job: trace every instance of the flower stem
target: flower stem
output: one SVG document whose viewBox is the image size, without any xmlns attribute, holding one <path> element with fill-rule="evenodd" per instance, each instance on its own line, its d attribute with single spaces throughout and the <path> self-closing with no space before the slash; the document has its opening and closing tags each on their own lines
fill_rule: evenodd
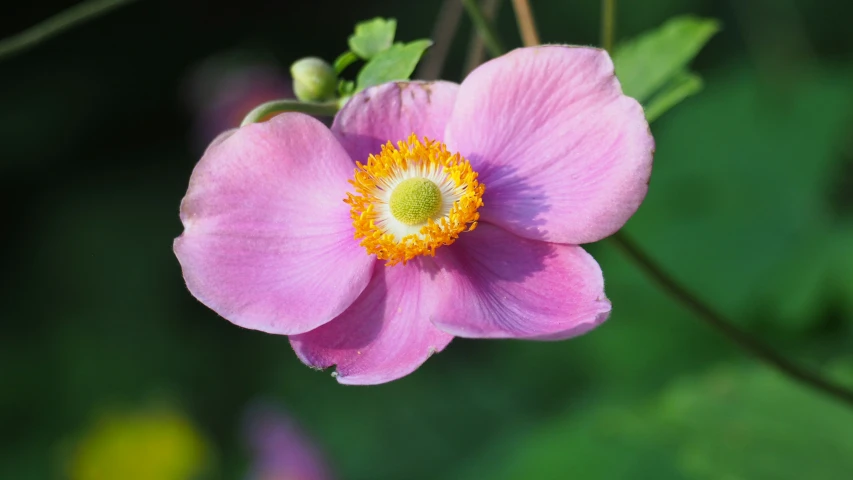
<svg viewBox="0 0 853 480">
<path fill-rule="evenodd" d="M 0 60 L 4 60 L 36 46 L 46 40 L 76 26 L 98 17 L 120 6 L 131 3 L 136 0 L 89 0 L 78 4 L 63 11 L 19 33 L 0 40 Z"/>
<path fill-rule="evenodd" d="M 415 78 L 421 80 L 435 80 L 440 78 L 443 69 L 462 16 L 462 4 L 457 0 L 443 0 L 438 15 L 431 37 L 434 43 L 419 66 Z"/>
<path fill-rule="evenodd" d="M 672 297 L 690 309 L 696 315 L 744 350 L 791 378 L 815 389 L 821 391 L 853 406 L 853 391 L 835 383 L 790 361 L 757 338 L 753 337 L 732 323 L 711 307 L 696 297 L 659 266 L 624 232 L 618 232 L 609 238 L 616 244 Z"/>
<path fill-rule="evenodd" d="M 497 57 L 505 53 L 505 49 L 501 43 L 492 24 L 486 18 L 477 0 L 462 0 L 463 3 L 475 27 L 483 39 L 487 48 L 493 57 Z"/>
<path fill-rule="evenodd" d="M 513 0 L 513 6 L 520 33 L 522 38 L 523 46 L 528 47 L 535 46 L 541 43 L 531 8 L 528 0 Z"/>
<path fill-rule="evenodd" d="M 248 113 L 240 125 L 243 126 L 262 121 L 273 115 L 286 112 L 299 112 L 311 115 L 324 116 L 332 116 L 336 114 L 339 108 L 337 101 L 318 103 L 309 103 L 291 99 L 282 99 L 267 102 L 260 105 Z"/>
<path fill-rule="evenodd" d="M 602 12 L 601 35 L 601 46 L 608 52 L 612 54 L 613 52 L 615 32 L 615 22 L 616 0 L 602 0 Z"/>
<path fill-rule="evenodd" d="M 465 76 L 485 61 L 485 45 L 481 36 L 475 32 L 471 34 L 463 71 Z M 481 0 L 480 4 L 482 12 L 488 23 L 492 23 L 498 12 L 500 5 L 500 0 Z"/>
</svg>

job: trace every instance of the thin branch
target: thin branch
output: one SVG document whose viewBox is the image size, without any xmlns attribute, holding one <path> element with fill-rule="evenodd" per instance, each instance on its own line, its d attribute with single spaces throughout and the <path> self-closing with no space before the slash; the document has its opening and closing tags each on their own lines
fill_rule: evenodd
<svg viewBox="0 0 853 480">
<path fill-rule="evenodd" d="M 19 33 L 0 40 L 0 60 L 6 59 L 30 49 L 47 40 L 67 30 L 103 15 L 123 5 L 131 3 L 136 0 L 90 0 L 78 4 L 63 11 Z"/>
<path fill-rule="evenodd" d="M 616 0 L 602 0 L 602 12 L 601 35 L 601 47 L 612 54 L 614 45 L 615 33 L 615 22 Z"/>
<path fill-rule="evenodd" d="M 463 12 L 462 3 L 458 0 L 444 0 L 439 11 L 432 35 L 433 45 L 428 51 L 414 78 L 425 80 L 435 80 L 440 78 Z"/>
<path fill-rule="evenodd" d="M 538 32 L 530 5 L 528 0 L 513 0 L 513 6 L 524 47 L 535 46 L 541 44 Z"/>
<path fill-rule="evenodd" d="M 466 9 L 476 29 L 482 38 L 491 55 L 495 57 L 499 56 L 505 53 L 505 49 L 501 43 L 496 33 L 492 24 L 486 18 L 477 1 L 478 0 L 461 0 Z"/>
<path fill-rule="evenodd" d="M 843 402 L 853 405 L 853 391 L 833 382 L 790 361 L 757 338 L 750 335 L 681 286 L 677 281 L 659 266 L 624 232 L 618 232 L 609 238 L 615 243 L 672 297 L 687 307 L 697 316 L 741 348 L 787 376 L 803 384 L 825 393 Z"/>
<path fill-rule="evenodd" d="M 477 32 L 473 32 L 469 41 L 469 46 L 463 70 L 465 76 L 485 61 L 486 56 L 485 45 L 481 37 Z M 481 0 L 481 8 L 484 17 L 491 25 L 497 17 L 501 0 Z"/>
</svg>

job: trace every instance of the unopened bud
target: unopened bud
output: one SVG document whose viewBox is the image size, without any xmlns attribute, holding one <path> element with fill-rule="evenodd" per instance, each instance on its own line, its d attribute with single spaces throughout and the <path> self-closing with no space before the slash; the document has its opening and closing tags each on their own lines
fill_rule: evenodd
<svg viewBox="0 0 853 480">
<path fill-rule="evenodd" d="M 306 57 L 293 63 L 290 70 L 293 79 L 294 93 L 298 99 L 304 101 L 317 102 L 329 100 L 334 97 L 337 83 L 337 76 L 332 66 L 321 59 L 316 57 Z"/>
</svg>

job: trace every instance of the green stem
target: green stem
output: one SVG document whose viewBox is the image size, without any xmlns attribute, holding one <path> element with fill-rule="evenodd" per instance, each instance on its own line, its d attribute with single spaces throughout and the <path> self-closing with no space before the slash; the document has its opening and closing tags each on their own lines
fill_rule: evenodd
<svg viewBox="0 0 853 480">
<path fill-rule="evenodd" d="M 449 53 L 463 13 L 463 7 L 459 0 L 443 0 L 431 37 L 435 44 L 428 51 L 418 67 L 415 77 L 420 80 L 435 80 L 439 79 Z"/>
<path fill-rule="evenodd" d="M 497 57 L 507 52 L 501 43 L 495 30 L 482 11 L 477 0 L 462 0 L 463 4 L 475 27 L 481 36 L 492 57 Z"/>
<path fill-rule="evenodd" d="M 281 99 L 263 103 L 248 113 L 242 122 L 241 126 L 259 122 L 271 115 L 287 112 L 298 112 L 310 115 L 323 116 L 334 116 L 339 109 L 337 101 L 321 103 L 309 103 L 291 99 Z"/>
<path fill-rule="evenodd" d="M 42 42 L 67 30 L 103 15 L 120 6 L 131 3 L 136 0 L 88 0 L 69 8 L 13 36 L 0 40 L 0 60 L 6 59 L 36 46 Z"/>
<path fill-rule="evenodd" d="M 740 328 L 690 292 L 665 271 L 624 232 L 620 231 L 609 238 L 666 292 L 731 341 L 742 349 L 790 378 L 835 398 L 853 407 L 853 391 L 833 382 L 817 373 L 802 367 L 778 353 L 768 345 Z"/>
<path fill-rule="evenodd" d="M 612 54 L 614 45 L 616 0 L 602 0 L 602 18 L 601 41 L 602 48 Z"/>
<path fill-rule="evenodd" d="M 486 53 L 485 48 L 485 44 L 481 36 L 476 31 L 471 33 L 470 37 L 468 50 L 464 66 L 463 77 L 472 71 L 484 61 Z M 500 0 L 482 0 L 481 5 L 481 9 L 485 17 L 490 24 L 497 16 L 500 5 Z"/>
<path fill-rule="evenodd" d="M 334 62 L 333 66 L 336 74 L 340 75 L 348 66 L 355 62 L 359 60 L 359 57 L 354 53 L 350 51 L 346 51 L 337 58 Z"/>
</svg>

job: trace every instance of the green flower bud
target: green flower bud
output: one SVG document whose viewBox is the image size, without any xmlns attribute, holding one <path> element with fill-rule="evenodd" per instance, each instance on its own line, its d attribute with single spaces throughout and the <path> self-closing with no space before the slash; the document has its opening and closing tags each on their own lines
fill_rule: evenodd
<svg viewBox="0 0 853 480">
<path fill-rule="evenodd" d="M 293 81 L 294 93 L 299 100 L 311 102 L 319 102 L 329 100 L 333 98 L 335 94 L 337 83 L 337 76 L 332 66 L 321 59 L 316 57 L 307 57 L 294 62 L 291 67 L 290 71 Z"/>
</svg>

